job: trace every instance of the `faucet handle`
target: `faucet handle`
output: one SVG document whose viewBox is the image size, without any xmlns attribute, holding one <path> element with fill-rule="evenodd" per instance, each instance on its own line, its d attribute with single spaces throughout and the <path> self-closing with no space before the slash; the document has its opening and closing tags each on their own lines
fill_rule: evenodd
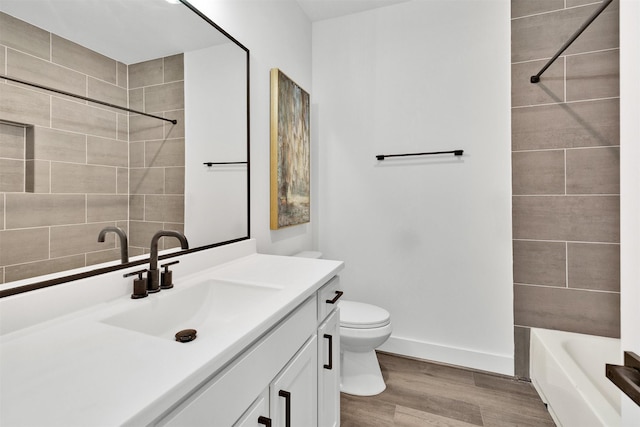
<svg viewBox="0 0 640 427">
<path fill-rule="evenodd" d="M 161 282 L 160 289 L 168 289 L 173 288 L 172 273 L 173 272 L 169 270 L 169 266 L 179 263 L 179 260 L 178 260 L 167 263 L 160 265 L 165 270 L 161 274 Z"/>
<path fill-rule="evenodd" d="M 123 277 L 129 277 L 133 276 L 138 275 L 138 279 L 134 279 L 133 286 L 133 292 L 131 295 L 131 299 L 138 299 L 143 298 L 148 296 L 147 287 L 147 280 L 141 276 L 148 270 L 146 269 L 140 270 L 124 274 Z"/>
</svg>

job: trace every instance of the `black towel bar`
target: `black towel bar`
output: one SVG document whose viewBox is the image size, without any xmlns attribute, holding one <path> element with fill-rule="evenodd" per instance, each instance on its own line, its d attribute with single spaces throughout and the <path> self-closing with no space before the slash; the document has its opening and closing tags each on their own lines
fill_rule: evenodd
<svg viewBox="0 0 640 427">
<path fill-rule="evenodd" d="M 427 155 L 448 154 L 453 154 L 456 156 L 462 156 L 464 151 L 465 150 L 458 149 L 460 150 L 442 151 L 431 152 L 415 153 L 398 154 L 386 155 L 376 155 L 377 160 L 383 161 L 385 158 L 396 157 L 419 156 Z"/>
</svg>

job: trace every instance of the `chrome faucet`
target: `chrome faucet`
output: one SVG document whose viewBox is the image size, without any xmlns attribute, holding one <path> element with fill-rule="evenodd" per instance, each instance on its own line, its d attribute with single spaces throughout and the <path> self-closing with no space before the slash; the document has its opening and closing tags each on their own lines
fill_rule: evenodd
<svg viewBox="0 0 640 427">
<path fill-rule="evenodd" d="M 158 258 L 158 244 L 161 237 L 176 237 L 180 242 L 182 249 L 188 249 L 189 247 L 186 237 L 181 232 L 166 230 L 159 230 L 152 238 L 150 248 L 150 266 L 147 275 L 147 289 L 149 293 L 157 292 L 160 290 L 159 281 Z"/>
<path fill-rule="evenodd" d="M 102 229 L 99 234 L 98 238 L 98 242 L 105 242 L 105 237 L 108 232 L 113 232 L 118 235 L 120 242 L 121 259 L 121 263 L 129 263 L 128 250 L 128 242 L 126 234 L 121 228 L 113 226 L 109 226 Z"/>
</svg>

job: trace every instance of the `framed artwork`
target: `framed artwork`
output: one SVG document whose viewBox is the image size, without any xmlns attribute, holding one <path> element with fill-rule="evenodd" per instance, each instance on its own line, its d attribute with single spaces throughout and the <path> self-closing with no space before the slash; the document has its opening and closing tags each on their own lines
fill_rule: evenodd
<svg viewBox="0 0 640 427">
<path fill-rule="evenodd" d="M 271 108 L 270 149 L 271 153 L 270 186 L 270 229 L 275 230 L 285 227 L 310 222 L 310 95 L 278 69 L 271 69 Z"/>
</svg>

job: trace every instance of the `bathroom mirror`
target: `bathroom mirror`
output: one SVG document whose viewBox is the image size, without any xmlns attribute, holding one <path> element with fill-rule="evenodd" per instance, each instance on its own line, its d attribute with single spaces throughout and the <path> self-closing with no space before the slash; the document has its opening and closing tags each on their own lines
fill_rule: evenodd
<svg viewBox="0 0 640 427">
<path fill-rule="evenodd" d="M 116 225 L 127 232 L 129 254 L 135 263 L 144 263 L 152 235 L 161 229 L 185 232 L 192 252 L 249 238 L 249 50 L 184 0 L 4 0 L 0 1 L 0 205 L 0 296 L 122 268 L 120 244 L 114 233 L 107 233 L 104 244 L 97 241 L 100 229 Z M 164 257 L 175 256 L 178 240 L 163 238 Z"/>
</svg>

